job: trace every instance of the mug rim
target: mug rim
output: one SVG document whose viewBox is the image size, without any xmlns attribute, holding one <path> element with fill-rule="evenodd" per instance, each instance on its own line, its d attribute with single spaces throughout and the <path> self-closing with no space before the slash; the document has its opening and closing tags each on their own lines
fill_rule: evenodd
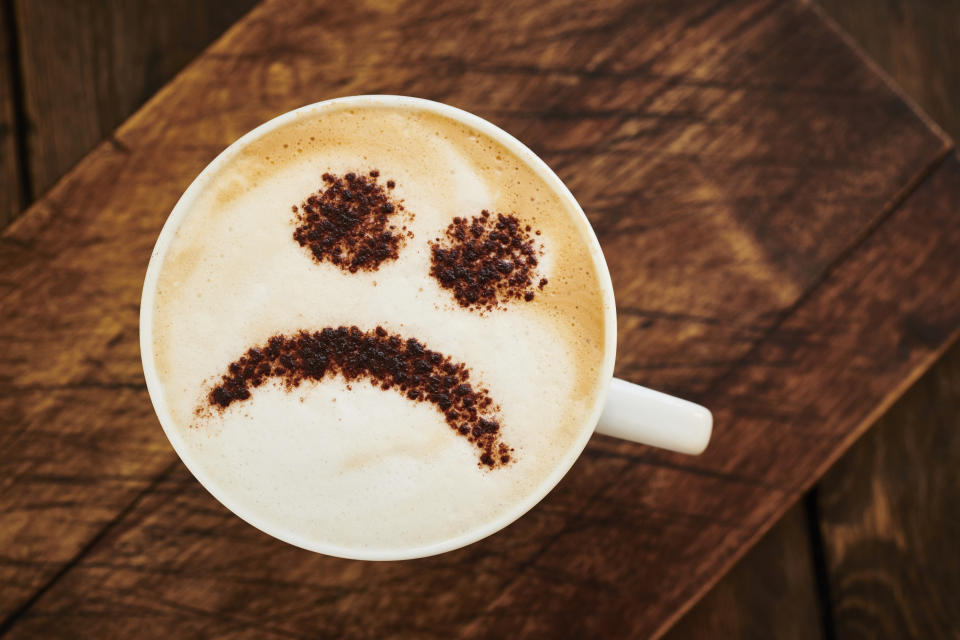
<svg viewBox="0 0 960 640">
<path fill-rule="evenodd" d="M 309 104 L 284 113 L 261 124 L 237 139 L 216 156 L 194 179 L 178 200 L 165 221 L 151 254 L 143 286 L 140 308 L 140 346 L 142 365 L 149 397 L 164 433 L 180 459 L 204 489 L 235 515 L 260 531 L 289 544 L 326 555 L 357 560 L 403 560 L 431 556 L 464 547 L 491 535 L 511 524 L 536 506 L 562 479 L 581 455 L 599 420 L 613 375 L 616 347 L 616 313 L 612 282 L 605 259 L 595 234 L 581 206 L 565 184 L 542 159 L 516 138 L 491 122 L 464 110 L 443 103 L 416 97 L 374 94 L 340 97 Z M 160 270 L 178 228 L 210 177 L 250 143 L 276 129 L 298 120 L 350 106 L 393 106 L 417 109 L 444 116 L 481 132 L 500 143 L 534 170 L 537 175 L 579 215 L 601 288 L 604 317 L 604 351 L 600 372 L 601 384 L 590 412 L 577 439 L 566 454 L 533 492 L 499 517 L 458 535 L 433 543 L 403 549 L 348 547 L 311 540 L 246 510 L 242 500 L 236 500 L 205 473 L 203 465 L 194 460 L 177 430 L 167 407 L 157 372 L 153 350 L 153 322 L 154 302 Z"/>
</svg>

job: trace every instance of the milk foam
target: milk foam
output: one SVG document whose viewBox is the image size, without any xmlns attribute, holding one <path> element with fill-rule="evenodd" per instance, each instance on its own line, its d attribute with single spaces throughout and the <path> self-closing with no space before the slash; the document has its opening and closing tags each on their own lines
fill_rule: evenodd
<svg viewBox="0 0 960 640">
<path fill-rule="evenodd" d="M 378 106 L 339 108 L 327 105 L 248 142 L 203 181 L 179 226 L 159 269 L 153 319 L 153 356 L 173 431 L 204 482 L 229 505 L 241 505 L 253 521 L 266 523 L 312 545 L 360 550 L 413 549 L 469 533 L 499 519 L 541 488 L 560 463 L 582 444 L 604 380 L 605 315 L 610 309 L 602 294 L 600 268 L 588 247 L 588 231 L 577 213 L 552 191 L 534 170 L 493 139 L 458 122 L 419 109 Z M 515 462 L 495 470 L 479 469 L 475 447 L 452 431 L 432 404 L 411 402 L 397 392 L 332 377 L 288 391 L 275 381 L 253 390 L 251 399 L 233 404 L 224 412 L 198 416 L 196 410 L 230 362 L 271 336 L 345 325 L 368 330 L 377 326 L 416 339 L 470 367 L 472 382 L 486 387 L 499 407 L 503 440 L 515 449 Z M 531 302 L 516 301 L 487 314 L 461 308 L 430 276 L 429 241 L 440 236 L 453 217 L 477 215 L 482 209 L 513 214 L 540 230 L 544 253 L 538 271 L 550 284 Z M 317 263 L 293 241 L 294 217 L 290 208 L 321 187 L 321 174 L 371 171 L 397 183 L 392 193 L 415 217 L 407 226 L 413 233 L 398 257 L 372 272 L 348 273 L 329 263 Z"/>
</svg>

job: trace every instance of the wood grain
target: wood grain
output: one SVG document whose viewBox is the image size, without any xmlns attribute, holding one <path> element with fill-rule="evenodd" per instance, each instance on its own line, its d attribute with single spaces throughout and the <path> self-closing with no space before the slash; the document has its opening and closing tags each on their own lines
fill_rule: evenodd
<svg viewBox="0 0 960 640">
<path fill-rule="evenodd" d="M 10 0 L 15 2 L 25 82 L 25 104 L 30 123 L 28 143 L 29 167 L 36 194 L 43 194 L 51 185 L 221 33 L 254 5 L 257 0 L 139 0 L 135 3 L 124 0 Z"/>
<path fill-rule="evenodd" d="M 667 640 L 711 640 L 722 639 L 757 640 L 818 640 L 824 637 L 814 574 L 814 560 L 811 553 L 806 514 L 799 504 L 790 510 L 723 579 L 663 637 Z"/>
<path fill-rule="evenodd" d="M 927 113 L 955 139 L 960 138 L 960 110 L 957 106 L 960 99 L 960 56 L 957 49 L 960 38 L 960 4 L 955 0 L 927 0 L 923 2 L 912 2 L 908 0 L 888 0 L 884 2 L 869 0 L 816 0 L 831 17 L 863 47 L 864 51 L 892 76 L 900 87 L 923 107 Z"/>
<path fill-rule="evenodd" d="M 832 596 L 838 637 L 905 638 L 956 638 L 960 627 L 960 607 L 956 606 L 957 580 L 952 568 L 960 564 L 960 554 L 954 541 L 960 538 L 960 521 L 952 515 L 960 487 L 957 475 L 960 454 L 954 434 L 960 422 L 960 348 L 955 346 L 913 387 L 878 424 L 825 478 L 818 489 L 831 580 L 829 592 Z M 960 83 L 960 22 L 957 2 L 825 2 L 823 6 L 899 84 L 953 136 L 960 136 Z"/>
<path fill-rule="evenodd" d="M 2 417 L 0 472 L 0 607 L 12 636 L 133 635 L 460 635 L 657 634 L 720 576 L 952 335 L 957 325 L 953 206 L 957 166 L 940 162 L 948 147 L 807 6 L 775 2 L 542 5 L 531 0 L 506 14 L 495 4 L 339 6 L 270 2 L 258 7 L 101 145 L 5 234 L 0 250 L 0 298 L 9 317 L 3 325 L 3 390 L 10 398 L 36 391 L 45 402 L 19 402 Z M 322 98 L 377 91 L 436 98 L 486 116 L 532 145 L 565 178 L 594 222 L 608 258 L 620 302 L 619 375 L 705 400 L 718 414 L 716 441 L 706 457 L 689 460 L 598 437 L 558 489 L 530 514 L 496 536 L 458 552 L 407 563 L 358 563 L 311 555 L 269 539 L 228 514 L 192 481 L 168 449 L 144 395 L 135 341 L 141 275 L 164 217 L 193 176 L 232 139 L 275 114 Z M 921 340 L 914 335 L 913 316 L 925 318 Z M 850 362 L 877 375 L 846 374 Z M 925 209 L 910 206 L 923 193 Z"/>
<path fill-rule="evenodd" d="M 955 347 L 904 396 L 864 439 L 826 475 L 819 489 L 822 531 L 827 553 L 838 638 L 955 638 L 960 628 L 960 608 L 957 600 L 960 584 L 956 563 L 960 524 L 955 503 L 960 492 L 960 437 L 960 348 Z"/>
<path fill-rule="evenodd" d="M 927 225 L 943 229 L 956 214 L 960 166 L 951 158 L 778 328 L 758 345 L 748 363 L 717 389 L 716 402 L 725 427 L 719 434 L 740 444 L 709 451 L 703 465 L 689 466 L 680 457 L 657 455 L 636 446 L 599 437 L 553 494 L 513 526 L 466 549 L 423 560 L 387 563 L 354 562 L 306 553 L 279 542 L 247 526 L 211 499 L 179 464 L 148 491 L 13 625 L 11 637 L 69 637 L 79 629 L 96 636 L 186 636 L 232 635 L 258 637 L 382 637 L 593 636 L 654 636 L 677 610 L 720 573 L 816 475 L 802 455 L 818 448 L 817 463 L 823 469 L 890 398 L 894 379 L 904 385 L 947 339 L 942 327 L 960 324 L 960 310 L 951 302 L 958 292 L 956 245 L 960 229 L 950 228 L 946 235 L 926 233 Z M 770 362 L 781 360 L 786 349 L 797 366 L 789 378 L 772 377 Z M 939 289 L 944 297 L 921 293 L 918 281 Z M 758 400 L 753 412 L 739 400 L 749 394 Z M 733 406 L 745 407 L 734 419 L 726 412 Z"/>
<path fill-rule="evenodd" d="M 24 205 L 18 166 L 19 161 L 16 140 L 16 128 L 13 78 L 14 62 L 14 45 L 11 41 L 10 34 L 9 16 L 5 6 L 0 1 L 0 229 L 6 226 L 9 221 L 22 210 Z"/>
</svg>

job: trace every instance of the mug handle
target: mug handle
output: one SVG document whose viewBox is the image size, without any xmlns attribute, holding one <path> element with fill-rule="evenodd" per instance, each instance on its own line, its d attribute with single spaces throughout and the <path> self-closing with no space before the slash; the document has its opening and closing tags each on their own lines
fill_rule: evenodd
<svg viewBox="0 0 960 640">
<path fill-rule="evenodd" d="M 713 421 L 711 412 L 703 406 L 613 377 L 610 385 L 606 402 L 596 429 L 598 433 L 690 455 L 698 455 L 704 451 L 710 439 Z"/>
</svg>

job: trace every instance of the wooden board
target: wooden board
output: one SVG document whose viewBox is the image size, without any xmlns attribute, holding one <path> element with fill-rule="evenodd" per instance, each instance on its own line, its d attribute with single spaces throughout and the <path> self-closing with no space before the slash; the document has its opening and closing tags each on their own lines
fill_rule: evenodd
<svg viewBox="0 0 960 640">
<path fill-rule="evenodd" d="M 839 637 L 914 638 L 951 638 L 960 630 L 960 610 L 956 594 L 960 593 L 960 576 L 957 571 L 957 542 L 960 538 L 960 521 L 955 514 L 960 487 L 960 437 L 960 345 L 954 348 L 898 402 L 891 412 L 826 475 L 819 490 L 823 535 L 830 574 L 830 590 Z"/>
<path fill-rule="evenodd" d="M 760 640 L 818 640 L 825 637 L 821 620 L 812 553 L 808 536 L 807 518 L 801 504 L 790 510 L 722 580 L 664 636 L 665 640 L 714 640 L 721 639 Z"/>
<path fill-rule="evenodd" d="M 729 448 L 707 455 L 712 464 L 695 467 L 606 439 L 597 441 L 555 492 L 533 512 L 503 532 L 463 550 L 428 559 L 395 563 L 362 563 L 309 554 L 272 539 L 247 526 L 213 501 L 179 464 L 143 495 L 12 627 L 12 637 L 67 637 L 79 628 L 99 637 L 157 633 L 176 636 L 241 634 L 287 637 L 309 634 L 433 637 L 521 634 L 551 638 L 568 631 L 573 635 L 646 636 L 695 594 L 676 589 L 699 589 L 721 571 L 789 500 L 786 489 L 792 476 L 798 493 L 816 474 L 797 453 L 800 442 L 820 449 L 819 464 L 826 466 L 871 418 L 856 408 L 884 409 L 892 377 L 906 383 L 905 370 L 915 372 L 935 355 L 937 332 L 960 321 L 960 311 L 941 302 L 955 296 L 958 230 L 943 238 L 924 233 L 926 223 L 941 228 L 955 213 L 960 167 L 951 159 L 873 234 L 756 351 L 756 356 L 719 396 L 733 401 L 750 389 L 758 400 L 756 411 L 743 410 L 738 420 L 722 422 L 742 444 L 739 456 Z M 787 393 L 770 379 L 771 365 L 789 344 L 799 368 Z M 939 287 L 945 298 L 916 293 L 916 281 Z M 786 441 L 758 449 L 757 437 L 773 434 Z M 873 372 L 870 384 L 854 388 L 846 378 L 864 379 L 864 371 Z M 773 403 L 776 395 L 792 422 Z M 764 476 L 748 470 L 763 466 Z M 891 349 L 900 360 L 888 361 Z"/>
<path fill-rule="evenodd" d="M 659 633 L 721 575 L 950 337 L 960 321 L 957 308 L 932 302 L 952 299 L 946 278 L 959 266 L 949 247 L 957 166 L 941 161 L 948 147 L 805 6 L 776 2 L 743 2 L 712 6 L 668 2 L 627 7 L 529 4 L 506 15 L 494 5 L 336 8 L 267 2 L 230 32 L 95 151 L 6 234 L 0 258 L 5 350 L 0 472 L 0 608 L 13 635 L 164 633 L 403 633 L 410 636 L 527 632 L 531 635 Z M 440 99 L 488 117 L 532 145 L 568 182 L 594 222 L 610 264 L 621 307 L 619 375 L 704 400 L 717 410 L 717 441 L 704 459 L 686 459 L 599 437 L 550 498 L 508 530 L 460 552 L 409 563 L 364 564 L 316 556 L 276 543 L 227 514 L 174 462 L 143 393 L 136 344 L 137 305 L 143 269 L 164 216 L 193 176 L 229 141 L 272 115 L 317 99 L 360 92 L 398 92 Z M 850 360 L 878 373 L 866 384 L 843 373 Z M 929 330 L 916 339 L 913 315 L 923 317 Z M 928 201 L 921 211 L 909 205 L 923 193 Z"/>
<path fill-rule="evenodd" d="M 960 527 L 951 514 L 960 491 L 957 469 L 960 464 L 960 443 L 955 436 L 960 424 L 960 347 L 954 346 L 826 476 L 819 487 L 821 526 L 829 563 L 829 593 L 832 597 L 837 637 L 931 638 L 955 637 L 960 625 L 960 610 L 954 596 L 960 589 L 954 568 L 960 564 Z M 911 3 L 905 1 L 878 3 L 861 0 L 853 2 L 823 2 L 823 6 L 910 95 L 954 137 L 960 136 L 960 86 L 954 80 L 960 72 L 960 22 L 956 18 L 956 3 L 942 2 Z"/>
<path fill-rule="evenodd" d="M 870 0 L 817 0 L 827 14 L 833 18 L 901 87 L 921 105 L 927 113 L 955 139 L 960 137 L 960 110 L 957 99 L 959 92 L 956 79 L 960 77 L 960 57 L 957 44 L 960 40 L 960 19 L 956 0 L 926 0 L 922 3 L 908 0 L 889 0 L 885 2 Z"/>
<path fill-rule="evenodd" d="M 10 220 L 21 211 L 24 205 L 18 164 L 19 160 L 16 139 L 17 125 L 15 115 L 14 88 L 13 79 L 15 47 L 10 36 L 9 15 L 4 6 L 0 3 L 0 229 L 3 229 Z"/>
<path fill-rule="evenodd" d="M 23 70 L 25 106 L 30 123 L 28 143 L 29 167 L 35 194 L 43 194 L 50 186 L 203 49 L 207 45 L 255 4 L 256 0 L 139 0 L 135 2 L 120 0 L 8 0 L 15 4 Z"/>
</svg>

